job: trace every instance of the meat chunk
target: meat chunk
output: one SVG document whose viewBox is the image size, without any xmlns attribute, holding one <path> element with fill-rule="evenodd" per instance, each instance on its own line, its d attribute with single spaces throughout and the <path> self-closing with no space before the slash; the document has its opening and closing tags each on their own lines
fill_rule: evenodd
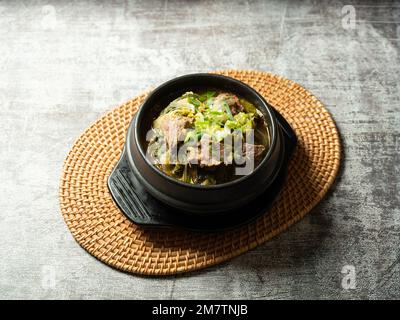
<svg viewBox="0 0 400 320">
<path fill-rule="evenodd" d="M 222 162 L 221 157 L 219 152 L 218 154 L 218 150 L 214 150 L 214 152 L 212 152 L 211 147 L 212 149 L 213 145 L 208 145 L 208 150 L 202 150 L 202 147 L 200 143 L 198 143 L 194 146 L 188 147 L 186 152 L 187 162 L 200 165 L 200 167 L 211 167 L 220 165 Z M 218 145 L 214 145 L 215 148 Z"/>
<path fill-rule="evenodd" d="M 166 114 L 159 117 L 154 123 L 154 128 L 161 130 L 163 134 L 167 144 L 169 148 L 176 146 L 178 142 L 183 140 L 186 134 L 186 129 L 189 128 L 193 121 L 193 119 L 191 118 L 178 115 Z"/>
<path fill-rule="evenodd" d="M 232 94 L 226 93 L 221 93 L 214 99 L 214 104 L 218 105 L 222 105 L 225 101 L 227 103 L 230 109 L 232 114 L 234 115 L 244 110 L 244 108 L 240 102 L 237 96 Z"/>
<path fill-rule="evenodd" d="M 245 158 L 259 160 L 260 156 L 261 156 L 265 149 L 266 148 L 262 145 L 257 145 L 246 143 L 244 143 L 243 146 L 243 154 Z"/>
<path fill-rule="evenodd" d="M 188 148 L 186 154 L 188 162 L 192 164 L 197 164 L 203 167 L 209 167 L 218 166 L 224 163 L 227 165 L 231 164 L 233 160 L 233 149 L 231 150 L 228 148 L 226 151 L 223 144 L 219 144 L 219 150 L 217 149 L 212 152 L 210 148 L 208 153 L 203 151 L 199 142 L 196 146 L 192 146 Z M 257 145 L 246 143 L 244 143 L 242 149 L 242 155 L 244 158 L 251 159 L 258 161 L 266 148 L 262 145 Z M 212 145 L 209 146 L 211 149 Z"/>
</svg>

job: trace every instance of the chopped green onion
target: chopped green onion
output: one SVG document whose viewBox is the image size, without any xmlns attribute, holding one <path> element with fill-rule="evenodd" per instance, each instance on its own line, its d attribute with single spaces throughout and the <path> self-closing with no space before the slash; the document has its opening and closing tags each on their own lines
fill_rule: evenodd
<svg viewBox="0 0 400 320">
<path fill-rule="evenodd" d="M 223 104 L 224 108 L 225 106 L 226 113 L 227 113 L 230 120 L 234 120 L 234 119 L 228 104 L 224 101 Z"/>
<path fill-rule="evenodd" d="M 196 107 L 199 107 L 201 104 L 201 102 L 196 98 L 192 96 L 189 96 L 188 98 L 188 102 Z"/>
<path fill-rule="evenodd" d="M 214 91 L 207 91 L 205 94 L 207 98 L 210 98 L 215 96 L 216 92 Z"/>
</svg>

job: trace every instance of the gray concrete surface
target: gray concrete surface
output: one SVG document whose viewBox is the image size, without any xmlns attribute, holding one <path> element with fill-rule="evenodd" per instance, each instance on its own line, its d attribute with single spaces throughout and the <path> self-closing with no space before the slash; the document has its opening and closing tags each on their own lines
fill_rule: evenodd
<svg viewBox="0 0 400 320">
<path fill-rule="evenodd" d="M 400 3 L 395 1 L 347 1 L 343 2 L 291 1 L 114 1 L 0 1 L 0 256 L 0 298 L 114 299 L 171 298 L 250 298 L 271 299 L 331 298 L 335 299 L 358 298 L 400 298 L 400 208 L 399 182 L 400 120 L 399 81 Z M 88 125 L 102 114 L 146 89 L 180 74 L 226 68 L 255 69 L 273 72 L 291 79 L 308 88 L 325 103 L 336 120 L 343 139 L 344 161 L 339 179 L 327 198 L 307 217 L 284 233 L 254 250 L 221 265 L 188 275 L 165 278 L 147 278 L 121 273 L 97 261 L 75 243 L 60 214 L 57 195 L 62 162 L 73 142 Z M 356 283 L 342 280 L 353 265 Z M 350 3 L 355 10 L 354 30 L 347 7 Z"/>
</svg>

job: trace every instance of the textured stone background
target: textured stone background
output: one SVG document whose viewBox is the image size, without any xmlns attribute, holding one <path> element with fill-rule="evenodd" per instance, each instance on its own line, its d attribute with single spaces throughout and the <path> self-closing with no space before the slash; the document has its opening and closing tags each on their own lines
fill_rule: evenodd
<svg viewBox="0 0 400 320">
<path fill-rule="evenodd" d="M 314 1 L 142 1 L 91 1 L 0 1 L 0 132 L 1 142 L 0 167 L 0 298 L 295 298 L 400 298 L 400 205 L 399 184 L 400 118 L 399 83 L 400 3 L 395 1 L 324 2 Z M 325 200 L 307 217 L 283 234 L 252 251 L 224 264 L 192 274 L 166 278 L 145 278 L 118 272 L 95 260 L 75 243 L 60 214 L 57 194 L 62 163 L 73 142 L 88 125 L 105 112 L 142 91 L 177 75 L 224 68 L 257 69 L 277 73 L 302 84 L 323 101 L 332 113 L 342 134 L 344 149 L 344 163 L 336 185 Z M 356 289 L 342 289 L 342 271 L 344 265 L 354 265 L 356 272 Z M 356 11 L 355 29 L 348 29 L 342 10 L 344 4 L 352 4 Z"/>
</svg>

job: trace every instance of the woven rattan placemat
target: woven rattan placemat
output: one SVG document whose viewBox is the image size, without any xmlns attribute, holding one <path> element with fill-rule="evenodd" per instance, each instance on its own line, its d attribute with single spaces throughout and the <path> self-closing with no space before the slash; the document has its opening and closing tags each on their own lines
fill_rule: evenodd
<svg viewBox="0 0 400 320">
<path fill-rule="evenodd" d="M 152 275 L 166 275 L 191 271 L 220 263 L 249 250 L 278 234 L 300 219 L 320 201 L 332 184 L 338 171 L 340 160 L 340 141 L 334 122 L 322 103 L 309 92 L 294 82 L 272 74 L 254 71 L 241 71 L 232 70 L 219 73 L 236 78 L 250 85 L 263 95 L 287 120 L 295 131 L 298 139 L 298 146 L 290 164 L 288 178 L 283 191 L 269 213 L 250 224 L 234 230 L 212 234 L 204 234 L 178 230 L 160 229 L 146 229 L 133 224 L 122 214 L 113 201 L 107 187 L 107 179 L 120 156 L 124 144 L 126 131 L 133 115 L 145 98 L 145 93 L 106 114 L 87 129 L 74 144 L 65 161 L 60 186 L 60 202 L 62 214 L 72 234 L 78 243 L 91 254 L 100 260 L 116 268 L 129 272 Z"/>
</svg>

